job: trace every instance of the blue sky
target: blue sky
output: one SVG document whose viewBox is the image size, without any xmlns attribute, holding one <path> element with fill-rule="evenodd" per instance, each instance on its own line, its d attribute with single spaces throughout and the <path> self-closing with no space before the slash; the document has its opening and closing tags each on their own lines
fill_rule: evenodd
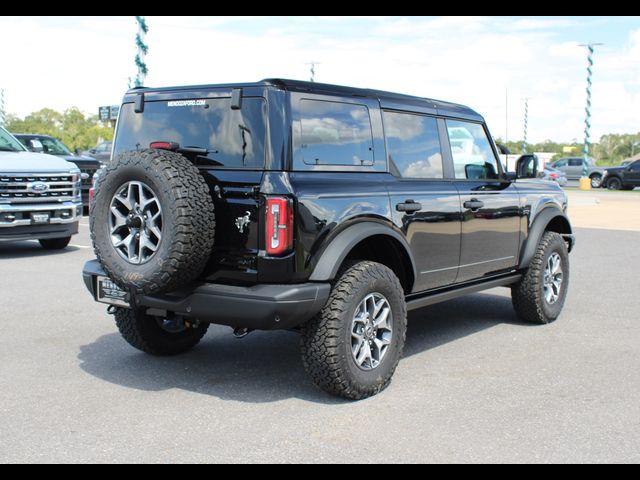
<svg viewBox="0 0 640 480">
<path fill-rule="evenodd" d="M 583 138 L 585 93 L 586 51 L 577 44 L 593 41 L 605 43 L 596 52 L 594 74 L 592 136 L 596 138 L 605 133 L 640 132 L 640 17 L 211 17 L 146 17 L 149 26 L 148 85 L 155 86 L 259 80 L 268 77 L 308 79 L 309 60 L 321 62 L 316 68 L 316 81 L 382 89 L 447 100 L 471 106 L 485 116 L 495 137 L 523 138 L 524 97 L 529 97 L 529 139 L 569 141 Z M 93 114 L 99 105 L 118 104 L 134 71 L 136 21 L 131 17 L 1 17 L 0 35 L 5 65 L 15 66 L 0 70 L 0 87 L 5 89 L 7 111 L 21 115 L 46 107 L 61 109 L 75 106 Z M 505 113 L 505 91 L 508 95 L 508 122 Z"/>
</svg>

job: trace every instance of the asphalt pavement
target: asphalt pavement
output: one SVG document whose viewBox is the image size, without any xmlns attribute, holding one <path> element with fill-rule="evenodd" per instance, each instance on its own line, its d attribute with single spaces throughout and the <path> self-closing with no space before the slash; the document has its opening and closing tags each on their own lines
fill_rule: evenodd
<svg viewBox="0 0 640 480">
<path fill-rule="evenodd" d="M 81 265 L 92 257 L 86 219 L 68 251 L 53 254 L 42 251 L 36 242 L 0 243 L 0 300 L 3 322 L 0 343 L 0 462 L 364 462 L 640 462 L 640 341 L 638 280 L 640 232 L 597 229 L 577 229 L 578 245 L 572 256 L 571 287 L 565 310 L 557 323 L 547 326 L 527 326 L 515 319 L 507 289 L 497 289 L 427 308 L 411 314 L 405 355 L 389 389 L 374 398 L 355 403 L 334 398 L 316 390 L 304 372 L 298 352 L 298 335 L 289 332 L 253 333 L 243 340 L 234 340 L 228 327 L 212 327 L 200 346 L 183 356 L 157 359 L 134 350 L 121 339 L 105 307 L 92 302 L 81 280 Z"/>
</svg>

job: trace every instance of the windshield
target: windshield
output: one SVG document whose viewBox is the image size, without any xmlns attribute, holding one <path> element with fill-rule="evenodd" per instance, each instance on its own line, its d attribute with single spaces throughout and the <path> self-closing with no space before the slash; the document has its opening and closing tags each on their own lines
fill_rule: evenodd
<svg viewBox="0 0 640 480">
<path fill-rule="evenodd" d="M 25 151 L 25 148 L 21 145 L 19 141 L 17 140 L 10 134 L 7 131 L 0 127 L 0 151 L 21 152 Z"/>
<path fill-rule="evenodd" d="M 43 147 L 43 153 L 46 153 L 54 155 L 72 155 L 69 149 L 60 141 L 54 138 L 48 137 L 36 137 L 36 139 L 40 141 Z"/>
<path fill-rule="evenodd" d="M 148 149 L 152 142 L 172 142 L 177 144 L 177 151 L 187 156 L 192 155 L 197 165 L 231 168 L 264 168 L 264 154 L 266 104 L 262 98 L 243 98 L 241 109 L 231 109 L 231 98 L 208 98 L 210 99 L 159 101 L 145 102 L 143 113 L 135 113 L 133 103 L 124 104 L 120 112 L 118 127 L 114 148 L 114 156 L 126 151 Z"/>
</svg>

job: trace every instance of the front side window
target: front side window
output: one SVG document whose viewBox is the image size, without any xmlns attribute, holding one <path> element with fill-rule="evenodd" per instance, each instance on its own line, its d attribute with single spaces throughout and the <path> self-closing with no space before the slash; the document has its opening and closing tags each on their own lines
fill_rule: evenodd
<svg viewBox="0 0 640 480">
<path fill-rule="evenodd" d="M 443 179 L 443 162 L 436 118 L 419 115 L 386 111 L 383 113 L 389 160 L 393 172 L 404 178 L 437 179 Z"/>
<path fill-rule="evenodd" d="M 630 169 L 633 171 L 640 171 L 640 161 L 634 161 L 636 162 L 632 163 Z"/>
<path fill-rule="evenodd" d="M 583 165 L 583 159 L 577 158 L 573 158 L 569 160 L 569 166 L 575 167 L 579 167 Z"/>
<path fill-rule="evenodd" d="M 567 160 L 565 159 L 564 159 L 557 161 L 554 165 L 553 164 L 554 168 L 566 167 L 567 165 Z"/>
<path fill-rule="evenodd" d="M 149 101 L 144 104 L 144 113 L 135 113 L 133 103 L 124 104 L 121 108 L 117 133 L 114 148 L 114 157 L 125 151 L 148 149 L 152 142 L 172 142 L 178 144 L 179 148 L 197 148 L 205 151 L 196 157 L 196 164 L 203 166 L 230 168 L 263 168 L 265 160 L 266 114 L 266 104 L 262 98 L 243 98 L 241 109 L 231 109 L 231 97 L 189 100 Z M 108 143 L 104 148 L 109 149 Z"/>
<path fill-rule="evenodd" d="M 65 145 L 57 139 L 45 137 L 40 137 L 39 140 L 41 143 L 43 148 L 43 152 L 54 155 L 71 155 L 71 153 Z"/>
<path fill-rule="evenodd" d="M 373 140 L 371 122 L 368 108 L 364 105 L 302 99 L 300 103 L 300 122 L 294 122 L 294 157 L 301 160 L 308 165 L 364 166 L 373 164 Z"/>
<path fill-rule="evenodd" d="M 473 180 L 495 180 L 499 178 L 499 172 L 498 163 L 488 138 L 481 124 L 454 120 L 446 120 L 446 122 L 454 165 L 455 178 Z"/>
</svg>

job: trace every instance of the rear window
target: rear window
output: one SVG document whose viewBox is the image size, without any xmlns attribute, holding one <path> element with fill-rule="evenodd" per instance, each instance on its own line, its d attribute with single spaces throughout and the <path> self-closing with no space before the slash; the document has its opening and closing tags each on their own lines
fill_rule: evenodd
<svg viewBox="0 0 640 480">
<path fill-rule="evenodd" d="M 263 168 L 265 160 L 265 134 L 266 102 L 260 98 L 242 98 L 242 109 L 231 110 L 231 98 L 214 98 L 210 99 L 178 100 L 145 102 L 143 113 L 135 113 L 133 103 L 124 104 L 120 112 L 114 150 L 114 156 L 127 151 L 147 149 L 153 141 L 176 142 L 182 148 L 193 147 L 206 149 L 209 153 L 197 155 L 197 164 L 225 168 Z"/>
</svg>

